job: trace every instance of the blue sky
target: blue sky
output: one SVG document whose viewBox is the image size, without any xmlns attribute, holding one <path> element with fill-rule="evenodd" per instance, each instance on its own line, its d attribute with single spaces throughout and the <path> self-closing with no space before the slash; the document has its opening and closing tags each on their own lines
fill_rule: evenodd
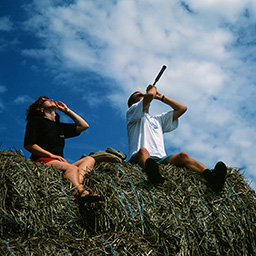
<svg viewBox="0 0 256 256">
<path fill-rule="evenodd" d="M 14 4 L 7 0 L 3 0 L 0 4 L 0 114 L 1 118 L 0 135 L 1 149 L 22 149 L 28 158 L 30 154 L 23 149 L 23 140 L 25 128 L 25 112 L 27 107 L 41 95 L 47 95 L 51 98 L 65 102 L 69 107 L 82 116 L 90 124 L 90 128 L 78 137 L 66 141 L 65 156 L 71 162 L 77 160 L 81 155 L 105 149 L 110 146 L 126 153 L 128 153 L 125 117 L 128 96 L 139 87 L 144 88 L 153 81 L 163 64 L 168 66 L 157 86 L 159 91 L 187 105 L 188 111 L 181 117 L 178 129 L 166 136 L 166 149 L 169 154 L 185 151 L 211 169 L 219 159 L 223 161 L 229 166 L 242 168 L 252 187 L 256 189 L 256 145 L 255 119 L 256 81 L 255 75 L 256 43 L 256 3 L 252 0 L 203 0 L 172 1 L 166 0 L 119 0 L 112 1 L 92 0 L 17 0 Z M 159 102 L 153 102 L 151 111 L 152 115 L 169 109 Z M 69 121 L 66 116 L 62 115 L 62 121 Z"/>
</svg>

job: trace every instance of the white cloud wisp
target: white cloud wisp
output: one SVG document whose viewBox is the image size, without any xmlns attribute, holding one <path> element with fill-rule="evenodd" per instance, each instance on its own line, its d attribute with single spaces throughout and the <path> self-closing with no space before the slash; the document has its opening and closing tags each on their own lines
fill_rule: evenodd
<svg viewBox="0 0 256 256">
<path fill-rule="evenodd" d="M 254 108 L 256 81 L 254 74 L 255 66 L 255 21 L 256 3 L 252 1 L 214 1 L 210 0 L 200 1 L 146 1 L 124 0 L 108 2 L 100 1 L 86 1 L 78 0 L 68 4 L 63 1 L 59 1 L 57 6 L 48 1 L 43 2 L 38 0 L 33 5 L 35 11 L 24 24 L 27 30 L 34 32 L 37 37 L 41 39 L 42 48 L 24 49 L 24 54 L 37 58 L 42 58 L 47 61 L 50 66 L 58 67 L 60 73 L 70 72 L 72 74 L 79 72 L 93 71 L 103 77 L 116 80 L 116 85 L 109 84 L 109 98 L 116 97 L 115 106 L 125 112 L 127 107 L 124 103 L 131 92 L 152 82 L 155 76 L 164 63 L 169 67 L 159 83 L 159 91 L 180 101 L 188 106 L 188 111 L 181 119 L 180 126 L 175 135 L 167 135 L 167 148 L 169 152 L 174 148 L 184 150 L 210 167 L 220 158 L 232 166 L 245 167 L 247 175 L 256 180 L 254 151 L 256 153 L 255 114 Z M 166 108 L 156 104 L 155 109 L 161 111 Z M 251 185 L 256 188 L 256 182 Z"/>
</svg>

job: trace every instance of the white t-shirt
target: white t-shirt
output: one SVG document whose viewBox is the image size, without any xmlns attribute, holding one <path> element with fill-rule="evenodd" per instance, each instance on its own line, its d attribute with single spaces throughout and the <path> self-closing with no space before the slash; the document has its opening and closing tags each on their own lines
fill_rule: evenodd
<svg viewBox="0 0 256 256">
<path fill-rule="evenodd" d="M 138 102 L 132 105 L 128 110 L 126 114 L 127 128 L 128 137 L 129 143 L 129 158 L 139 150 L 140 148 L 145 147 L 148 151 L 151 156 L 155 156 L 161 158 L 166 156 L 165 148 L 164 143 L 163 133 L 170 132 L 178 127 L 178 120 L 173 121 L 173 111 L 166 112 L 158 115 L 152 116 L 150 114 L 143 112 L 143 99 Z"/>
</svg>

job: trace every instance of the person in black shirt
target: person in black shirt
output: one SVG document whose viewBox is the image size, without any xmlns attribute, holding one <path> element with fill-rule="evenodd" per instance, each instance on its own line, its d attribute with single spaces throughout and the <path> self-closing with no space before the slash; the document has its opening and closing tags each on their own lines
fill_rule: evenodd
<svg viewBox="0 0 256 256">
<path fill-rule="evenodd" d="M 67 107 L 67 105 L 60 101 L 56 102 L 46 96 L 41 96 L 32 104 L 31 104 L 27 110 L 26 117 L 27 122 L 24 143 L 24 148 L 31 153 L 31 159 L 36 162 L 41 162 L 65 172 L 65 177 L 71 181 L 73 186 L 77 191 L 79 202 L 94 202 L 101 201 L 101 196 L 95 194 L 91 194 L 84 188 L 83 184 L 84 176 L 93 169 L 95 162 L 94 158 L 87 156 L 72 164 L 68 163 L 63 156 L 63 151 L 66 138 L 74 137 L 80 135 L 80 133 L 89 128 L 88 123 L 81 117 Z M 61 123 L 59 120 L 59 114 L 55 111 L 58 110 L 69 116 L 75 123 Z"/>
</svg>

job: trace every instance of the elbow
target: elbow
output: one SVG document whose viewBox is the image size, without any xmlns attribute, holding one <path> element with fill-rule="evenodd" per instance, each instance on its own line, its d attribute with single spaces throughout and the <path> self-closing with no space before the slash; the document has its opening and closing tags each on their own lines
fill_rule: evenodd
<svg viewBox="0 0 256 256">
<path fill-rule="evenodd" d="M 79 126 L 77 128 L 77 132 L 80 133 L 88 129 L 89 127 L 88 123 L 87 125 Z"/>
<path fill-rule="evenodd" d="M 184 114 L 187 110 L 187 106 L 184 105 L 180 110 L 180 116 Z"/>
<path fill-rule="evenodd" d="M 87 130 L 89 128 L 89 124 L 87 124 L 83 126 L 83 131 Z"/>
<path fill-rule="evenodd" d="M 173 121 L 174 120 L 176 120 L 177 119 L 184 114 L 187 110 L 187 106 L 186 105 L 182 105 L 178 110 L 174 111 Z"/>
<path fill-rule="evenodd" d="M 24 147 L 28 152 L 33 153 L 31 151 L 34 144 L 27 144 L 25 145 L 24 146 Z"/>
<path fill-rule="evenodd" d="M 26 144 L 25 146 L 24 144 L 24 148 L 27 150 L 32 146 L 30 144 Z"/>
<path fill-rule="evenodd" d="M 185 104 L 183 107 L 183 112 L 184 114 L 187 110 L 187 106 Z"/>
</svg>

